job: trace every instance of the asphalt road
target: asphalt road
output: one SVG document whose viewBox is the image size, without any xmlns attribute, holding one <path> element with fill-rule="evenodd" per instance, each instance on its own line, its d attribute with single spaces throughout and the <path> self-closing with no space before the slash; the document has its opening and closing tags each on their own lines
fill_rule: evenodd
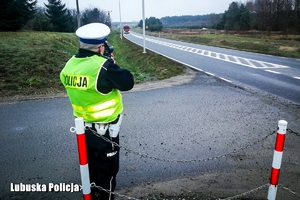
<svg viewBox="0 0 300 200">
<path fill-rule="evenodd" d="M 296 103 L 300 104 L 300 59 L 293 59 L 246 52 L 232 50 L 188 43 L 148 36 L 145 37 L 146 48 L 187 65 L 193 68 L 223 79 L 227 81 L 240 86 L 257 88 L 268 93 L 282 97 Z M 131 34 L 126 34 L 125 37 L 135 43 L 143 46 L 143 38 L 141 34 L 132 32 Z"/>
<path fill-rule="evenodd" d="M 208 197 L 227 197 L 242 193 L 269 183 L 269 180 L 275 142 L 275 136 L 278 120 L 284 119 L 288 121 L 288 128 L 300 133 L 300 108 L 298 104 L 294 104 L 272 95 L 255 90 L 240 87 L 204 73 L 198 72 L 191 82 L 171 87 L 137 91 L 123 93 L 125 108 L 125 114 L 120 135 L 121 144 L 130 150 L 121 149 L 121 164 L 118 176 L 117 192 L 138 198 L 142 196 L 156 194 L 175 195 L 196 193 Z M 1 157 L 0 186 L 0 199 L 82 199 L 82 192 L 32 192 L 21 192 L 13 191 L 18 184 L 44 184 L 48 188 L 50 184 L 81 184 L 76 139 L 76 135 L 68 130 L 74 125 L 71 107 L 67 98 L 54 98 L 49 99 L 11 103 L 0 105 L 0 152 Z M 286 139 L 280 179 L 280 183 L 299 194 L 300 182 L 300 173 L 299 169 L 300 157 L 298 153 L 300 138 L 294 134 L 288 133 Z M 299 198 L 280 187 L 278 191 L 279 199 L 291 200 Z M 262 200 L 267 194 L 267 187 L 254 194 Z"/>
</svg>

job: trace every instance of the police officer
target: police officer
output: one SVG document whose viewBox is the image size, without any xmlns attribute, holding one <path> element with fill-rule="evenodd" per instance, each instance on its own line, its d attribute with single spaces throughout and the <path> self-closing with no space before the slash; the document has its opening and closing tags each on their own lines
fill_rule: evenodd
<svg viewBox="0 0 300 200">
<path fill-rule="evenodd" d="M 60 78 L 67 92 L 73 109 L 73 113 L 75 117 L 83 117 L 86 128 L 85 130 L 88 155 L 90 177 L 90 181 L 101 187 L 109 192 L 95 188 L 91 188 L 92 194 L 92 199 L 99 199 L 103 200 L 110 199 L 114 199 L 112 193 L 116 186 L 116 178 L 119 168 L 119 147 L 100 138 L 99 135 L 103 136 L 119 144 L 119 129 L 122 119 L 122 115 L 123 107 L 121 91 L 127 91 L 132 89 L 134 84 L 134 79 L 132 74 L 128 70 L 121 68 L 116 64 L 112 52 L 105 56 L 105 52 L 109 51 L 106 39 L 110 32 L 110 28 L 104 24 L 100 23 L 92 23 L 78 28 L 76 34 L 80 39 L 80 47 L 78 53 L 71 58 L 66 64 L 60 74 Z"/>
</svg>

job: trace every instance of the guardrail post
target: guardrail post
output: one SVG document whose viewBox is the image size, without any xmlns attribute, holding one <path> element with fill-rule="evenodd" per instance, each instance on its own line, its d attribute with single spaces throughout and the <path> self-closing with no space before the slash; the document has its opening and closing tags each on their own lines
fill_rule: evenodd
<svg viewBox="0 0 300 200">
<path fill-rule="evenodd" d="M 284 120 L 280 120 L 278 123 L 278 128 L 275 146 L 273 160 L 271 173 L 269 190 L 268 193 L 268 200 L 275 200 L 278 186 L 278 184 L 280 169 L 282 160 L 282 156 L 284 147 L 284 144 L 287 127 L 287 122 Z"/>
<path fill-rule="evenodd" d="M 86 143 L 86 139 L 85 135 L 83 118 L 76 118 L 75 121 L 76 132 L 78 148 L 79 159 L 81 176 L 82 185 L 83 197 L 84 200 L 91 200 L 91 194 L 90 181 L 89 174 L 88 161 Z"/>
</svg>

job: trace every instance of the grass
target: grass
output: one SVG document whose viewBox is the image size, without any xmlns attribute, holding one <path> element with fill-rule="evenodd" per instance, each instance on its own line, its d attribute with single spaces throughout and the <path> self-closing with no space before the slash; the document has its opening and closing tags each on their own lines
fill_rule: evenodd
<svg viewBox="0 0 300 200">
<path fill-rule="evenodd" d="M 74 33 L 38 32 L 0 32 L 0 97 L 8 96 L 21 95 L 45 94 L 49 93 L 62 92 L 64 89 L 59 79 L 59 74 L 62 69 L 69 58 L 77 52 L 79 45 L 78 39 Z M 220 33 L 201 34 L 200 32 L 196 32 L 190 33 L 186 30 L 182 31 L 178 30 L 173 31 L 168 30 L 167 32 L 156 33 L 147 32 L 147 35 L 152 35 L 167 38 L 206 45 L 222 47 L 286 57 L 300 58 L 300 35 L 290 35 L 251 33 L 238 34 L 234 33 L 230 34 Z M 142 53 L 142 47 L 136 45 L 128 41 L 124 38 L 121 40 L 117 31 L 113 31 L 108 38 L 109 43 L 115 47 L 114 53 L 116 60 L 120 67 L 130 70 L 134 75 L 136 83 L 155 80 L 160 80 L 175 76 L 184 73 L 184 66 L 152 52 Z"/>
<path fill-rule="evenodd" d="M 59 76 L 60 72 L 69 58 L 75 54 L 79 47 L 79 43 L 78 39 L 74 33 L 38 32 L 0 32 L 0 97 L 19 95 L 26 95 L 54 93 L 64 91 L 64 89 L 60 81 Z M 184 72 L 184 68 L 182 65 L 150 52 L 146 54 L 142 54 L 142 48 L 125 40 L 120 40 L 118 33 L 114 31 L 110 36 L 108 40 L 115 48 L 114 52 L 117 62 L 120 66 L 128 69 L 134 74 L 136 83 L 152 80 L 159 80 L 175 76 Z"/>
<path fill-rule="evenodd" d="M 61 85 L 59 82 L 59 74 L 64 64 L 75 51 L 76 53 L 76 39 L 74 34 L 41 32 L 0 32 L 0 75 L 1 79 L 0 86 L 0 92 L 1 96 L 7 96 L 19 94 L 25 95 L 45 93 L 50 90 L 58 90 L 62 89 Z"/>
</svg>

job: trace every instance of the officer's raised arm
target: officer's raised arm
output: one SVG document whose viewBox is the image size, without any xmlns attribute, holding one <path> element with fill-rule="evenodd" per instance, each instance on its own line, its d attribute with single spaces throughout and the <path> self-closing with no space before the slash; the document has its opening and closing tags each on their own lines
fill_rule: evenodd
<svg viewBox="0 0 300 200">
<path fill-rule="evenodd" d="M 117 89 L 121 91 L 127 91 L 132 89 L 134 85 L 134 80 L 133 76 L 127 69 L 121 68 L 116 64 L 109 64 L 108 68 L 107 69 L 107 80 L 111 85 L 112 87 Z"/>
</svg>

